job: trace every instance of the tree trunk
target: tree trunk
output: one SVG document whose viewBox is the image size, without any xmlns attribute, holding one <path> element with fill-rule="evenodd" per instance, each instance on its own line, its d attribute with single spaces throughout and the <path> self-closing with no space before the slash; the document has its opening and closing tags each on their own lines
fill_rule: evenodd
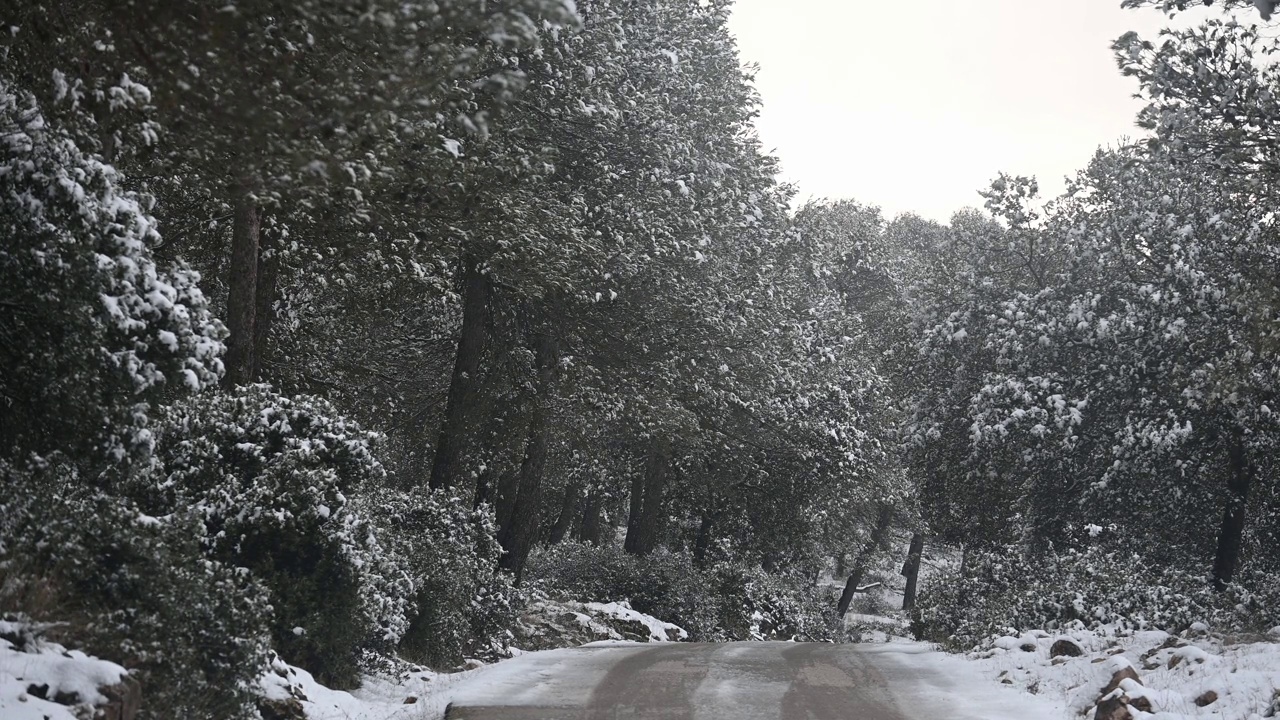
<svg viewBox="0 0 1280 720">
<path fill-rule="evenodd" d="M 663 507 L 663 498 L 670 471 L 670 449 L 666 440 L 654 438 L 650 442 L 644 472 L 633 484 L 627 532 L 624 542 L 624 551 L 637 555 L 647 555 L 655 549 L 662 531 Z"/>
<path fill-rule="evenodd" d="M 838 603 L 838 614 L 842 617 L 846 614 L 868 566 L 877 549 L 884 544 L 890 527 L 893 515 L 893 507 L 884 503 L 879 509 L 876 523 L 869 540 L 859 553 L 853 565 Z"/>
<path fill-rule="evenodd" d="M 511 516 L 515 509 L 516 498 L 519 485 L 519 467 L 500 474 L 498 478 L 495 500 L 495 520 L 499 528 L 511 523 Z"/>
<path fill-rule="evenodd" d="M 247 184 L 241 183 L 236 189 L 231 250 L 228 269 L 227 323 L 229 334 L 224 362 L 226 371 L 224 382 L 229 387 L 250 383 L 255 379 L 254 351 L 256 336 L 256 326 L 260 230 L 259 210 Z"/>
<path fill-rule="evenodd" d="M 553 544 L 560 544 L 568 534 L 580 504 L 581 489 L 581 483 L 572 483 L 566 487 L 560 510 L 550 533 L 549 542 Z"/>
<path fill-rule="evenodd" d="M 515 574 L 517 586 L 521 581 L 524 564 L 536 539 L 540 520 L 541 485 L 548 447 L 548 432 L 546 418 L 551 387 L 558 360 L 557 348 L 550 335 L 542 335 L 536 342 L 535 354 L 537 365 L 537 395 L 532 404 L 525 454 L 517 475 L 518 481 L 510 512 L 506 514 L 506 522 L 498 529 L 498 539 L 505 552 L 499 561 L 500 567 Z"/>
<path fill-rule="evenodd" d="M 458 462 L 463 446 L 469 411 L 475 404 L 475 393 L 484 346 L 488 330 L 490 309 L 489 301 L 490 279 L 482 270 L 477 259 L 467 254 L 463 259 L 463 311 L 462 324 L 446 404 L 445 414 L 437 440 L 429 484 L 431 489 L 450 488 L 457 482 Z"/>
<path fill-rule="evenodd" d="M 597 546 L 601 546 L 602 532 L 601 504 L 599 493 L 594 487 L 587 494 L 582 501 L 583 505 L 581 523 L 578 535 L 579 541 Z"/>
<path fill-rule="evenodd" d="M 712 534 L 717 516 L 704 511 L 701 516 L 700 525 L 696 536 L 693 557 L 695 566 L 704 568 L 711 542 Z"/>
<path fill-rule="evenodd" d="M 267 369 L 269 354 L 268 349 L 275 313 L 274 305 L 279 273 L 279 258 L 273 232 L 259 233 L 259 246 L 257 268 L 257 285 L 255 295 L 255 311 L 253 345 L 253 380 L 262 378 Z M 269 373 L 264 377 L 271 378 Z"/>
<path fill-rule="evenodd" d="M 1253 480 L 1254 468 L 1247 455 L 1243 433 L 1238 427 L 1234 432 L 1229 453 L 1228 497 L 1219 533 L 1213 569 L 1213 579 L 1215 588 L 1220 591 L 1225 590 L 1232 580 L 1238 564 L 1245 524 L 1246 505 Z"/>
<path fill-rule="evenodd" d="M 473 502 L 473 509 L 477 509 L 486 504 L 493 505 L 495 501 L 493 484 L 495 473 L 493 467 L 486 467 L 478 476 Z"/>
<path fill-rule="evenodd" d="M 923 533 L 917 532 L 912 535 L 907 558 L 902 571 L 906 579 L 902 609 L 909 610 L 914 607 L 917 590 L 917 584 L 924 542 Z"/>
</svg>

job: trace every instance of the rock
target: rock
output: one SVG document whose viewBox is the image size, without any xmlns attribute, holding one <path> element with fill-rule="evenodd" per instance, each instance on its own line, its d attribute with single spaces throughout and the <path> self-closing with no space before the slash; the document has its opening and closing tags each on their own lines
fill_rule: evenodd
<svg viewBox="0 0 1280 720">
<path fill-rule="evenodd" d="M 1153 712 L 1153 708 L 1149 699 L 1144 696 L 1138 696 L 1140 697 L 1131 698 L 1128 704 L 1132 707 L 1147 713 Z"/>
<path fill-rule="evenodd" d="M 1143 685 L 1135 669 L 1131 666 L 1126 666 L 1116 670 L 1111 679 L 1101 692 L 1100 697 L 1107 697 L 1114 691 L 1120 688 L 1124 680 L 1131 680 L 1139 685 Z"/>
<path fill-rule="evenodd" d="M 1020 649 L 1025 652 L 1034 652 L 1037 648 L 1036 644 L 1030 643 L 1025 643 L 1020 645 Z"/>
<path fill-rule="evenodd" d="M 404 700 L 403 704 L 408 705 L 415 704 L 418 702 L 418 698 L 415 696 L 409 696 Z"/>
<path fill-rule="evenodd" d="M 1175 668 L 1182 660 L 1182 656 L 1178 655 L 1172 655 L 1167 664 L 1167 669 L 1171 670 Z"/>
<path fill-rule="evenodd" d="M 1002 679 L 1001 682 L 1002 684 L 1011 685 L 1013 684 L 1013 681 L 1009 678 L 1005 677 L 1007 678 Z"/>
<path fill-rule="evenodd" d="M 1067 657 L 1056 657 L 1051 661 L 1051 665 L 1059 665 L 1067 663 Z"/>
<path fill-rule="evenodd" d="M 1105 657 L 1098 657 L 1091 660 L 1091 663 L 1095 664 L 1103 662 L 1108 658 Z"/>
<path fill-rule="evenodd" d="M 133 720 L 141 709 L 142 690 L 141 683 L 131 676 L 125 676 L 120 683 L 106 687 L 100 688 L 100 692 L 107 698 L 106 704 L 102 706 L 101 720 Z"/>
<path fill-rule="evenodd" d="M 1133 716 L 1121 697 L 1117 697 L 1099 702 L 1095 709 L 1094 716 L 1094 720 L 1133 720 Z"/>
<path fill-rule="evenodd" d="M 1218 700 L 1218 694 L 1212 690 L 1208 690 L 1197 698 L 1194 701 L 1197 706 L 1204 707 L 1214 703 Z"/>
<path fill-rule="evenodd" d="M 259 699 L 258 707 L 263 720 L 308 720 L 305 711 L 300 701 L 293 697 L 281 700 L 267 699 Z"/>
<path fill-rule="evenodd" d="M 1083 651 L 1080 646 L 1070 639 L 1060 638 L 1053 643 L 1050 648 L 1049 654 L 1051 658 L 1068 657 L 1078 657 L 1083 655 Z"/>
</svg>

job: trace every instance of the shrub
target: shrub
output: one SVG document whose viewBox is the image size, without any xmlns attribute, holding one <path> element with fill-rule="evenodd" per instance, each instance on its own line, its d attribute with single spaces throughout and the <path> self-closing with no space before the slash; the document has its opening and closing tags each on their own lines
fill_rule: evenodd
<svg viewBox="0 0 1280 720">
<path fill-rule="evenodd" d="M 401 612 L 406 621 L 396 632 L 399 652 L 411 660 L 433 666 L 454 666 L 465 657 L 494 658 L 503 649 L 506 632 L 513 618 L 511 601 L 514 594 L 508 576 L 498 571 L 498 560 L 501 550 L 495 538 L 494 518 L 488 508 L 472 509 L 458 497 L 444 492 L 407 492 L 379 486 L 361 495 L 356 506 L 374 521 L 383 555 L 382 561 L 399 572 L 383 576 L 406 585 L 403 592 L 384 592 L 383 597 L 403 597 L 406 605 Z"/>
<path fill-rule="evenodd" d="M 565 542 L 535 550 L 525 571 L 530 584 L 554 596 L 561 596 L 582 602 L 627 600 L 633 609 L 684 627 L 695 641 L 723 639 L 727 633 L 722 624 L 721 605 L 714 578 L 694 568 L 690 556 L 662 551 L 646 556 L 631 555 L 618 548 L 571 542 Z"/>
<path fill-rule="evenodd" d="M 1059 630 L 1107 625 L 1129 630 L 1154 629 L 1179 633 L 1195 622 L 1205 622 L 1226 631 L 1261 630 L 1276 622 L 1274 600 L 1280 592 L 1274 580 L 1250 579 L 1260 589 L 1251 591 L 1237 585 L 1222 593 L 1215 592 L 1206 576 L 1151 564 L 1132 552 L 1095 545 L 1030 560 L 1014 549 L 1003 552 L 970 552 L 964 571 L 935 577 L 919 596 L 911 619 L 914 635 L 960 651 L 972 648 L 993 637 L 1030 629 Z"/>
<path fill-rule="evenodd" d="M 254 689 L 267 664 L 269 648 L 267 622 L 270 611 L 265 590 L 244 571 L 203 557 L 196 517 L 180 514 L 160 519 L 144 515 L 130 502 L 86 487 L 68 464 L 52 462 L 35 471 L 20 471 L 0 464 L 0 478 L 9 492 L 0 499 L 0 614 L 58 624 L 64 642 L 138 671 L 147 698 L 142 717 L 159 718 L 187 717 L 256 718 Z"/>
<path fill-rule="evenodd" d="M 786 574 L 770 574 L 756 569 L 754 581 L 748 586 L 748 607 L 755 622 L 754 634 L 761 639 L 812 641 L 830 640 L 836 638 L 841 623 L 836 611 L 838 594 L 829 588 L 816 588 L 807 578 Z"/>
<path fill-rule="evenodd" d="M 46 120 L 30 94 L 17 90 L 7 78 L 0 76 L 0 259 L 0 456 L 15 461 L 60 452 L 92 472 L 83 479 L 101 483 L 133 461 L 145 463 L 150 447 L 147 406 L 162 396 L 218 383 L 224 328 L 213 316 L 197 284 L 200 276 L 180 265 L 165 270 L 156 264 L 149 248 L 159 241 L 154 219 L 147 213 L 148 198 L 123 190 L 123 180 L 112 167 L 81 151 L 66 133 Z"/>
<path fill-rule="evenodd" d="M 636 610 L 685 628 L 693 641 L 714 641 L 760 639 L 830 639 L 836 626 L 835 599 L 817 590 L 804 578 L 768 573 L 759 568 L 739 563 L 722 563 L 707 569 L 696 568 L 688 554 L 660 551 L 648 556 L 634 556 L 615 548 L 567 542 L 536 550 L 525 572 L 539 590 L 582 602 L 625 600 Z"/>
<path fill-rule="evenodd" d="M 371 644 L 395 644 L 407 623 L 406 587 L 385 580 L 398 572 L 385 564 L 372 525 L 354 511 L 350 498 L 363 486 L 381 482 L 385 475 L 371 448 L 376 437 L 343 420 L 330 404 L 317 398 L 279 396 L 266 385 L 251 385 L 229 394 L 205 394 L 166 408 L 157 422 L 156 471 L 132 484 L 131 495 L 152 515 L 189 511 L 200 521 L 198 536 L 211 560 L 248 570 L 270 590 L 273 606 L 272 639 L 283 659 L 305 668 L 326 684 L 349 688 L 358 684 L 360 651 Z"/>
</svg>

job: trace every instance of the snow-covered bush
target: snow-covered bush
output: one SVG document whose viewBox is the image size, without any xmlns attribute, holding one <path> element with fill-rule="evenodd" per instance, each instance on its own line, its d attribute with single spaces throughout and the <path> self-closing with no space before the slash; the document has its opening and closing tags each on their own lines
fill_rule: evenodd
<svg viewBox="0 0 1280 720">
<path fill-rule="evenodd" d="M 815 588 L 811 580 L 797 575 L 769 573 L 758 567 L 727 563 L 714 567 L 714 573 L 723 605 L 721 616 L 728 635 L 735 639 L 820 641 L 837 638 L 840 624 L 837 612 L 837 596 L 828 588 Z"/>
<path fill-rule="evenodd" d="M 387 567 L 372 525 L 353 510 L 350 498 L 363 486 L 381 483 L 385 474 L 370 446 L 376 437 L 345 421 L 327 401 L 303 396 L 285 398 L 264 385 L 250 385 L 225 393 L 202 394 L 164 409 L 156 425 L 156 471 L 132 484 L 132 494 L 147 512 L 159 516 L 188 511 L 200 521 L 199 536 L 210 559 L 248 570 L 270 590 L 273 609 L 272 637 L 275 649 L 289 662 L 306 668 L 327 684 L 351 686 L 357 684 L 360 649 L 376 643 L 394 643 L 406 622 L 405 590 L 386 578 L 398 570 Z"/>
<path fill-rule="evenodd" d="M 181 717 L 256 718 L 257 714 L 253 689 L 268 660 L 267 618 L 270 611 L 266 592 L 246 571 L 205 558 L 199 544 L 198 519 L 180 512 L 160 519 L 142 513 L 133 503 L 87 486 L 72 465 L 55 456 L 36 471 L 19 471 L 0 462 L 0 482 L 7 490 L 0 498 L 0 615 L 51 623 L 57 637 L 138 672 L 147 698 L 142 717 L 159 719 Z"/>
<path fill-rule="evenodd" d="M 265 665 L 267 604 L 264 590 L 246 573 L 205 556 L 197 541 L 196 519 L 182 512 L 148 516 L 119 493 L 123 486 L 152 467 L 154 404 L 217 383 L 225 329 L 213 318 L 197 284 L 199 276 L 183 267 L 159 269 L 150 250 L 160 240 L 145 197 L 123 190 L 123 180 L 111 166 L 79 149 L 62 126 L 49 122 L 31 96 L 0 75 L 0 371 L 0 612 L 55 623 L 80 646 L 139 672 L 146 686 L 148 717 L 255 717 L 250 688 Z"/>
<path fill-rule="evenodd" d="M 697 569 L 688 555 L 661 551 L 644 557 L 626 553 L 620 548 L 572 542 L 564 542 L 536 550 L 530 558 L 525 575 L 532 585 L 552 596 L 584 602 L 628 601 L 635 610 L 684 627 L 695 641 L 725 639 L 727 635 L 720 616 L 722 605 L 712 576 Z"/>
<path fill-rule="evenodd" d="M 1177 633 L 1200 621 L 1224 631 L 1262 631 L 1280 622 L 1280 606 L 1274 605 L 1280 583 L 1265 576 L 1249 579 L 1258 589 L 1235 585 L 1216 593 L 1208 577 L 1149 562 L 1135 552 L 1096 545 L 1036 558 L 1026 557 L 1014 547 L 1003 552 L 970 551 L 963 571 L 935 577 L 923 590 L 913 611 L 912 628 L 917 637 L 965 651 L 995 636 L 1035 629 L 1058 631 L 1074 628 L 1091 629 L 1106 625 L 1127 630 L 1156 629 Z"/>
<path fill-rule="evenodd" d="M 360 494 L 355 507 L 373 521 L 383 554 L 381 560 L 391 571 L 382 576 L 388 586 L 381 596 L 403 604 L 395 610 L 404 622 L 392 629 L 401 655 L 414 661 L 438 667 L 455 665 L 465 657 L 490 658 L 505 647 L 504 635 L 512 620 L 512 589 L 509 576 L 499 572 L 497 564 L 501 549 L 496 540 L 492 513 L 487 507 L 473 509 L 459 497 L 443 492 L 405 491 L 378 486 Z"/>
<path fill-rule="evenodd" d="M 197 285 L 198 275 L 180 266 L 164 271 L 155 264 L 150 249 L 159 239 L 145 199 L 121 188 L 122 180 L 111 166 L 80 151 L 66 133 L 48 123 L 31 97 L 0 76 L 0 304 L 0 452 L 14 459 L 60 451 L 91 472 L 84 479 L 101 483 L 100 473 L 124 470 L 128 460 L 145 459 L 152 442 L 147 425 L 148 405 L 167 389 L 171 393 L 217 383 L 224 328 L 212 317 Z"/>
<path fill-rule="evenodd" d="M 716 641 L 762 639 L 828 639 L 835 628 L 835 601 L 802 578 L 773 574 L 742 563 L 722 563 L 708 569 L 698 569 L 688 554 L 662 551 L 645 556 L 630 555 L 617 548 L 567 542 L 536 550 L 525 572 L 537 588 L 549 594 L 582 602 L 626 600 L 636 610 L 685 628 L 693 641 Z"/>
</svg>

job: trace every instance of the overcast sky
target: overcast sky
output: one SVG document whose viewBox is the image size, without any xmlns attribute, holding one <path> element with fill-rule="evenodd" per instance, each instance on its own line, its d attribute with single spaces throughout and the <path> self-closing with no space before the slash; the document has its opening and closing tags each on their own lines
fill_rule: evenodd
<svg viewBox="0 0 1280 720">
<path fill-rule="evenodd" d="M 744 61 L 760 65 L 756 83 L 764 103 L 758 126 L 762 142 L 782 160 L 783 178 L 798 185 L 799 197 L 849 198 L 881 206 L 888 217 L 907 210 L 945 222 L 956 209 L 982 204 L 977 192 L 1000 172 L 1038 176 L 1043 193 L 1060 193 L 1063 177 L 1084 166 L 1099 146 L 1141 134 L 1132 122 L 1139 106 L 1136 82 L 1120 76 L 1109 49 L 1111 42 L 1131 28 L 1152 39 L 1167 20 L 1155 10 L 1120 10 L 1118 0 L 913 0 L 739 0 L 731 23 Z"/>
</svg>

